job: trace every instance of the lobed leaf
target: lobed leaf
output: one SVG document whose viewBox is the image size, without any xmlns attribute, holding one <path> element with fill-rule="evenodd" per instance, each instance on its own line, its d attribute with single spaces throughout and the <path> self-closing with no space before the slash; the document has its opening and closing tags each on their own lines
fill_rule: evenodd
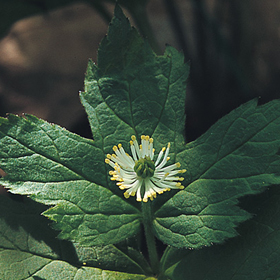
<svg viewBox="0 0 280 280">
<path fill-rule="evenodd" d="M 258 107 L 256 100 L 246 103 L 223 118 L 198 139 L 185 146 L 183 136 L 185 87 L 189 68 L 183 61 L 183 55 L 168 46 L 163 56 L 156 56 L 148 45 L 130 24 L 117 5 L 114 18 L 109 28 L 107 37 L 101 43 L 98 55 L 98 67 L 90 60 L 85 81 L 85 90 L 81 95 L 81 100 L 88 114 L 94 140 L 86 139 L 31 116 L 20 118 L 12 115 L 7 119 L 1 119 L 0 144 L 0 165 L 9 175 L 0 181 L 13 192 L 30 196 L 35 200 L 45 204 L 55 206 L 45 211 L 44 215 L 55 221 L 55 228 L 61 230 L 60 237 L 78 242 L 84 245 L 106 245 L 116 243 L 136 235 L 140 228 L 141 216 L 140 207 L 133 199 L 125 200 L 115 184 L 109 182 L 104 161 L 104 157 L 114 145 L 127 143 L 131 135 L 147 134 L 154 138 L 155 147 L 157 151 L 168 142 L 172 143 L 171 160 L 179 161 L 187 170 L 184 181 L 186 188 L 168 199 L 168 195 L 155 201 L 154 230 L 157 237 L 166 244 L 180 248 L 199 248 L 216 243 L 222 243 L 226 239 L 237 235 L 236 226 L 250 217 L 249 213 L 237 206 L 239 197 L 262 192 L 270 185 L 279 184 L 279 174 L 280 170 L 279 151 L 280 101 L 274 101 Z"/>
<path fill-rule="evenodd" d="M 105 172 L 104 153 L 94 145 L 93 141 L 74 134 L 56 125 L 52 125 L 33 116 L 19 117 L 11 115 L 6 119 L 1 118 L 0 145 L 0 166 L 8 175 L 1 179 L 1 183 L 10 189 L 13 193 L 30 196 L 35 200 L 48 205 L 56 205 L 44 212 L 44 215 L 55 221 L 55 228 L 61 230 L 59 237 L 75 241 L 85 245 L 105 245 L 119 242 L 136 234 L 139 230 L 140 223 L 139 218 L 139 211 L 121 198 L 106 188 L 107 177 Z"/>
<path fill-rule="evenodd" d="M 77 267 L 66 262 L 58 260 L 49 260 L 42 257 L 35 257 L 25 253 L 18 253 L 15 255 L 8 250 L 2 251 L 0 248 L 0 256 L 5 258 L 6 262 L 0 260 L 0 265 L 2 270 L 0 273 L 1 279 L 6 280 L 14 279 L 17 280 L 21 279 L 36 280 L 42 279 L 49 280 L 63 279 L 76 280 L 92 279 L 113 280 L 136 280 L 149 279 L 146 276 L 137 274 L 132 274 L 115 271 L 103 270 L 93 267 L 81 266 Z"/>
<path fill-rule="evenodd" d="M 63 240 L 56 239 L 57 232 L 51 229 L 48 225 L 48 220 L 39 214 L 47 207 L 27 199 L 21 202 L 16 201 L 0 195 L 0 279 L 6 280 L 13 279 L 55 279 L 95 279 L 99 279 L 102 275 L 103 279 L 145 279 L 144 274 L 145 269 L 127 254 L 121 251 L 112 245 L 93 247 L 82 247 Z M 120 273 L 121 271 L 131 273 L 133 274 Z"/>
<path fill-rule="evenodd" d="M 279 132 L 280 128 L 280 101 L 276 100 L 261 106 L 257 106 L 257 101 L 253 100 L 241 106 L 220 120 L 198 139 L 186 146 L 186 150 L 177 154 L 177 158 L 187 170 L 185 177 L 186 188 L 175 195 L 170 199 L 155 213 L 154 228 L 157 237 L 165 243 L 178 248 L 200 248 L 204 246 L 209 246 L 213 243 L 221 243 L 227 238 L 237 236 L 235 228 L 239 223 L 250 218 L 250 214 L 237 206 L 238 198 L 247 195 L 260 193 L 268 186 L 280 183 L 280 156 L 279 152 L 280 144 Z"/>
<path fill-rule="evenodd" d="M 168 279 L 181 280 L 187 279 L 200 280 L 204 279 L 215 280 L 223 279 L 242 280 L 251 280 L 280 279 L 280 220 L 279 209 L 280 194 L 279 190 L 275 188 L 257 197 L 245 199 L 242 205 L 246 205 L 255 215 L 252 220 L 242 225 L 239 230 L 240 236 L 227 242 L 227 244 L 215 246 L 199 250 L 180 250 L 173 248 L 168 249 L 161 260 L 162 270 L 165 271 L 159 279 Z"/>
<path fill-rule="evenodd" d="M 184 63 L 183 55 L 168 46 L 163 56 L 156 56 L 150 47 L 130 25 L 120 8 L 116 6 L 114 17 L 108 31 L 108 35 L 102 40 L 98 53 L 98 66 L 89 61 L 85 82 L 85 90 L 81 95 L 81 100 L 87 112 L 95 141 L 98 147 L 103 147 L 105 153 L 109 153 L 114 145 L 121 143 L 126 147 L 131 135 L 134 134 L 138 137 L 143 134 L 147 134 L 155 139 L 154 143 L 158 153 L 164 145 L 171 141 L 172 151 L 183 149 L 184 107 L 186 81 L 189 69 L 188 65 Z"/>
<path fill-rule="evenodd" d="M 0 118 L 0 166 L 8 175 L 0 182 L 14 193 L 29 196 L 36 201 L 53 206 L 43 214 L 56 222 L 54 227 L 62 232 L 58 236 L 85 245 L 104 245 L 117 243 L 135 235 L 139 231 L 141 218 L 138 204 L 132 199 L 125 201 L 122 191 L 118 190 L 117 186 L 109 181 L 104 159 L 112 146 L 121 142 L 128 142 L 132 134 L 148 134 L 154 137 L 159 151 L 168 141 L 172 142 L 173 152 L 183 148 L 184 107 L 185 85 L 189 67 L 183 62 L 183 56 L 169 46 L 163 56 L 156 56 L 148 45 L 130 25 L 119 6 L 116 6 L 115 15 L 107 36 L 102 42 L 99 49 L 98 68 L 90 61 L 85 82 L 85 92 L 81 94 L 81 100 L 88 114 L 95 141 L 80 137 L 56 125 L 52 125 L 27 114 L 24 118 L 11 115 L 6 119 Z"/>
</svg>

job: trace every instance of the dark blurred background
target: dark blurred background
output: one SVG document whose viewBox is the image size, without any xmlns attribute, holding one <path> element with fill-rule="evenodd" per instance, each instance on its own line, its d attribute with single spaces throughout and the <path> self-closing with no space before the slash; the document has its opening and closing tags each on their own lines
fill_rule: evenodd
<svg viewBox="0 0 280 280">
<path fill-rule="evenodd" d="M 121 0 L 118 1 L 131 21 L 159 54 L 163 52 L 166 44 L 172 45 L 183 52 L 187 61 L 191 63 L 191 73 L 188 81 L 186 108 L 187 119 L 186 128 L 186 139 L 190 141 L 198 137 L 218 119 L 241 104 L 255 97 L 260 98 L 260 104 L 280 97 L 280 0 Z M 4 117 L 8 113 L 29 113 L 58 124 L 84 136 L 91 137 L 85 113 L 79 101 L 78 92 L 83 90 L 83 80 L 89 56 L 96 62 L 98 46 L 106 31 L 114 9 L 114 1 L 104 0 L 73 1 L 45 0 L 0 0 L 0 115 Z"/>
</svg>

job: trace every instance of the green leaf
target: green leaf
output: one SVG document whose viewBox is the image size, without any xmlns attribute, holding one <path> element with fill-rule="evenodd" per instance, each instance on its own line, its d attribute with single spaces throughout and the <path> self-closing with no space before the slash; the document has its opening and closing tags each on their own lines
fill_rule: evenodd
<svg viewBox="0 0 280 280">
<path fill-rule="evenodd" d="M 151 270 L 149 265 L 141 253 L 130 247 L 127 247 L 125 250 L 121 250 L 113 245 L 87 247 L 76 245 L 76 252 L 80 262 L 88 266 L 100 268 L 106 270 L 125 272 L 129 273 L 138 274 L 144 274 L 149 275 L 151 274 Z"/>
<path fill-rule="evenodd" d="M 103 270 L 96 268 L 83 266 L 77 267 L 65 262 L 57 260 L 46 260 L 41 257 L 35 258 L 29 255 L 25 254 L 18 254 L 15 256 L 8 251 L 3 251 L 3 253 L 0 249 L 0 254 L 7 260 L 6 264 L 3 260 L 0 264 L 4 270 L 0 273 L 3 278 L 0 279 L 6 280 L 15 279 L 15 280 L 26 279 L 42 279 L 49 280 L 66 279 L 73 280 L 95 279 L 114 280 L 136 280 L 149 279 L 143 275 L 132 274 L 114 271 Z"/>
<path fill-rule="evenodd" d="M 104 160 L 111 147 L 119 142 L 128 142 L 132 134 L 149 134 L 155 138 L 155 146 L 159 151 L 168 141 L 172 143 L 173 152 L 183 149 L 184 107 L 185 90 L 188 67 L 183 60 L 183 55 L 168 46 L 164 56 L 156 56 L 148 45 L 130 25 L 120 8 L 116 6 L 115 17 L 108 31 L 108 35 L 102 42 L 99 50 L 98 67 L 90 62 L 85 83 L 85 92 L 80 96 L 89 116 L 90 123 L 95 141 L 85 139 L 66 130 L 28 115 L 24 118 L 10 115 L 8 119 L 0 119 L 0 167 L 9 175 L 0 181 L 14 193 L 28 196 L 41 203 L 55 206 L 45 211 L 44 215 L 56 222 L 54 227 L 61 231 L 59 238 L 72 240 L 86 246 L 114 244 L 136 235 L 140 228 L 141 215 L 139 210 L 140 204 L 135 202 L 134 198 L 125 201 L 123 194 L 108 178 L 108 170 L 105 166 Z"/>
<path fill-rule="evenodd" d="M 50 263 L 55 259 L 60 259 L 64 255 L 66 260 L 70 262 L 77 262 L 74 249 L 71 243 L 65 241 L 61 241 L 55 238 L 56 234 L 48 227 L 46 219 L 39 215 L 38 211 L 42 211 L 47 208 L 41 205 L 37 205 L 33 202 L 28 200 L 23 203 L 14 201 L 5 196 L 0 195 L 0 279 L 24 279 Z"/>
<path fill-rule="evenodd" d="M 29 279 L 36 279 L 35 277 L 43 278 L 49 280 L 63 279 L 78 280 L 90 279 L 119 280 L 139 280 L 148 279 L 146 276 L 142 275 L 124 273 L 111 271 L 101 270 L 96 268 L 86 267 L 82 267 L 78 268 L 71 265 L 67 263 L 59 261 L 54 261 L 49 265 L 42 270 L 36 273 L 33 278 L 26 278 Z"/>
<path fill-rule="evenodd" d="M 237 206 L 238 198 L 245 195 L 261 193 L 268 186 L 280 183 L 280 156 L 279 152 L 280 142 L 279 134 L 280 128 L 280 101 L 276 100 L 261 106 L 256 106 L 258 101 L 254 100 L 241 106 L 219 121 L 197 140 L 187 145 L 185 151 L 177 154 L 177 158 L 187 170 L 185 177 L 186 188 L 178 193 L 169 200 L 155 213 L 154 228 L 157 237 L 165 243 L 178 248 L 198 248 L 216 243 L 221 243 L 227 238 L 237 236 L 235 228 L 239 223 L 248 219 L 251 215 Z"/>
<path fill-rule="evenodd" d="M 94 138 L 98 147 L 102 147 L 107 154 L 113 146 L 121 142 L 127 148 L 130 137 L 134 134 L 138 137 L 143 134 L 153 137 L 156 150 L 159 152 L 163 145 L 171 141 L 172 152 L 182 150 L 184 142 L 183 136 L 184 122 L 184 106 L 186 82 L 189 68 L 184 62 L 183 55 L 171 47 L 167 47 L 165 54 L 161 56 L 156 56 L 150 47 L 130 25 L 128 20 L 123 14 L 120 8 L 116 5 L 115 15 L 108 31 L 108 35 L 102 40 L 98 53 L 98 66 L 89 61 L 85 82 L 85 92 L 81 93 L 81 100 L 87 112 Z"/>
<path fill-rule="evenodd" d="M 62 241 L 56 238 L 57 233 L 49 227 L 47 219 L 39 215 L 46 207 L 27 199 L 22 202 L 15 201 L 5 196 L 0 196 L 0 279 L 6 280 L 15 279 L 56 279 L 94 279 L 102 274 L 105 279 L 147 279 L 142 275 L 144 270 L 132 259 L 128 255 L 111 245 L 100 247 L 87 247 L 73 246 L 73 244 L 67 241 Z M 119 273 L 121 271 L 129 272 L 134 274 Z"/>
<path fill-rule="evenodd" d="M 119 242 L 136 234 L 139 230 L 140 223 L 138 210 L 106 188 L 107 180 L 103 151 L 96 147 L 92 140 L 82 138 L 56 125 L 52 125 L 33 116 L 19 117 L 10 115 L 8 119 L 0 119 L 1 124 L 0 139 L 0 166 L 8 175 L 1 179 L 1 183 L 9 188 L 14 193 L 25 195 L 29 195 L 35 200 L 48 205 L 56 205 L 44 212 L 44 215 L 55 221 L 55 228 L 61 230 L 59 237 L 75 241 L 85 245 L 105 245 Z"/>
<path fill-rule="evenodd" d="M 256 214 L 253 219 L 241 226 L 239 230 L 240 236 L 227 242 L 225 245 L 220 245 L 200 250 L 178 250 L 174 248 L 167 249 L 161 261 L 162 269 L 165 273 L 158 279 L 166 279 L 183 280 L 187 279 L 198 280 L 206 279 L 211 280 L 227 279 L 238 280 L 255 280 L 276 279 L 280 279 L 280 214 L 280 192 L 278 188 L 274 188 L 263 194 L 253 198 L 245 199 L 242 205 L 251 205 L 249 210 Z"/>
</svg>

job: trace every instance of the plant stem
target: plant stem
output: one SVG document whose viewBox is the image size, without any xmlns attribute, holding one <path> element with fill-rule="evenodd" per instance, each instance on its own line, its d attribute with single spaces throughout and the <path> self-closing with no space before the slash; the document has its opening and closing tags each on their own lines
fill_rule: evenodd
<svg viewBox="0 0 280 280">
<path fill-rule="evenodd" d="M 155 238 L 152 228 L 152 222 L 153 220 L 151 208 L 151 202 L 149 201 L 147 202 L 142 202 L 142 210 L 144 229 L 148 252 L 150 263 L 153 273 L 158 274 L 159 264 L 158 254 L 157 251 L 156 247 Z"/>
</svg>

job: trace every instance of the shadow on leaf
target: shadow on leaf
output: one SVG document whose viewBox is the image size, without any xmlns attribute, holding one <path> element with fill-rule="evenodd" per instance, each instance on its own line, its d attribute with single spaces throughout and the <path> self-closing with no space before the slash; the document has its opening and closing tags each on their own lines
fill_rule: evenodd
<svg viewBox="0 0 280 280">
<path fill-rule="evenodd" d="M 47 219 L 40 214 L 48 208 L 43 205 L 33 201 L 29 198 L 23 197 L 22 201 L 16 200 L 8 196 L 0 195 L 0 247 L 7 249 L 13 249 L 33 253 L 33 254 L 52 259 L 58 259 L 66 261 L 73 264 L 78 264 L 79 262 L 75 249 L 72 243 L 68 241 L 60 240 L 57 237 L 58 232 L 50 228 L 48 219 Z"/>
</svg>

